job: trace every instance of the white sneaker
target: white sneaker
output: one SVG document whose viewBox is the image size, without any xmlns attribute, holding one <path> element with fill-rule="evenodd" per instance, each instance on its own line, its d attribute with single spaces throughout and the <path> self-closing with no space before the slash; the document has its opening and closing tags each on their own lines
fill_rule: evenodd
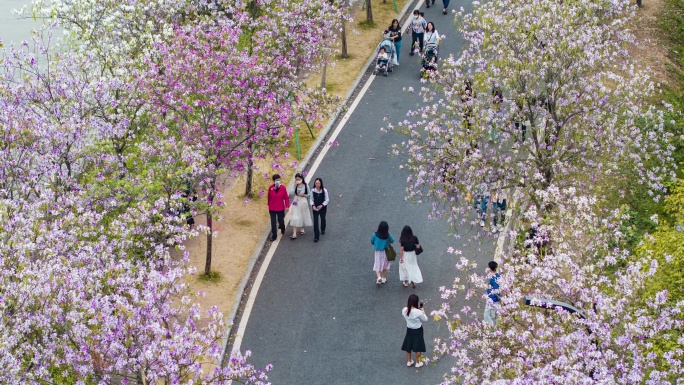
<svg viewBox="0 0 684 385">
<path fill-rule="evenodd" d="M 485 224 L 484 220 L 481 220 L 480 223 L 480 227 L 484 227 L 485 225 Z"/>
<path fill-rule="evenodd" d="M 377 285 L 378 283 L 378 285 L 382 283 L 382 279 L 381 278 L 377 278 L 376 283 Z"/>
<path fill-rule="evenodd" d="M 422 362 L 422 361 L 415 364 L 415 368 L 419 368 L 423 366 L 425 364 Z"/>
<path fill-rule="evenodd" d="M 380 283 L 385 284 L 386 282 L 386 278 L 382 278 L 382 282 Z"/>
<path fill-rule="evenodd" d="M 413 361 L 408 361 L 406 365 L 408 367 L 412 366 L 415 362 Z"/>
</svg>

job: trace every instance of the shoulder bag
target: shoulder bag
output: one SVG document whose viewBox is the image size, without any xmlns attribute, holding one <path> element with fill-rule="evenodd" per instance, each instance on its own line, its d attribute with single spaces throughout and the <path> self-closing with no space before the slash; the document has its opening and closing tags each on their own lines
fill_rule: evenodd
<svg viewBox="0 0 684 385">
<path fill-rule="evenodd" d="M 396 258 L 396 252 L 388 240 L 388 244 L 385 250 L 386 257 L 388 261 L 394 261 Z"/>
<path fill-rule="evenodd" d="M 416 255 L 420 255 L 424 251 L 422 245 L 419 246 L 421 247 L 416 247 L 415 253 Z"/>
</svg>

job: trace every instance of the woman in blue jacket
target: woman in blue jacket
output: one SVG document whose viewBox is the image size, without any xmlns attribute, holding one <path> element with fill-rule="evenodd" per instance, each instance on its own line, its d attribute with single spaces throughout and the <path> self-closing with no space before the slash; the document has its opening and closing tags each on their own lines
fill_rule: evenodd
<svg viewBox="0 0 684 385">
<path fill-rule="evenodd" d="M 370 241 L 374 249 L 375 260 L 373 269 L 376 273 L 377 279 L 375 284 L 382 284 L 386 283 L 386 279 L 387 271 L 390 267 L 390 261 L 388 261 L 385 251 L 389 243 L 394 243 L 394 239 L 389 232 L 389 227 L 386 221 L 381 221 L 377 230 L 371 237 Z"/>
</svg>

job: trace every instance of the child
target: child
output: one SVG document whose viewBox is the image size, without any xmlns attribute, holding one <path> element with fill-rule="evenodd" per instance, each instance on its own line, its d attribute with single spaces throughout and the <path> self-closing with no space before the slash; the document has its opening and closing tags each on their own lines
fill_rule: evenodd
<svg viewBox="0 0 684 385">
<path fill-rule="evenodd" d="M 383 47 L 384 48 L 380 48 L 377 57 L 379 63 L 387 63 L 389 59 L 389 58 L 388 54 L 385 52 L 385 48 Z"/>
</svg>

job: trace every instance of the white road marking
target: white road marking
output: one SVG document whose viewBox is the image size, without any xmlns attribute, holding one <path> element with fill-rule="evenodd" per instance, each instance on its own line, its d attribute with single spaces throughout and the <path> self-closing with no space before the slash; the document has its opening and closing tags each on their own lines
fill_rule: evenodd
<svg viewBox="0 0 684 385">
<path fill-rule="evenodd" d="M 259 290 L 276 249 L 284 235 L 281 235 L 277 240 L 272 243 L 266 255 L 253 284 L 246 304 L 239 323 L 232 349 L 233 351 L 240 350 L 243 337 Z M 372 74 L 371 75 L 342 119 L 324 146 L 311 167 L 306 178 L 309 183 L 312 176 L 313 176 L 329 149 L 335 141 L 339 134 L 369 88 L 376 76 Z M 290 216 L 289 212 L 284 219 L 286 224 Z"/>
</svg>

